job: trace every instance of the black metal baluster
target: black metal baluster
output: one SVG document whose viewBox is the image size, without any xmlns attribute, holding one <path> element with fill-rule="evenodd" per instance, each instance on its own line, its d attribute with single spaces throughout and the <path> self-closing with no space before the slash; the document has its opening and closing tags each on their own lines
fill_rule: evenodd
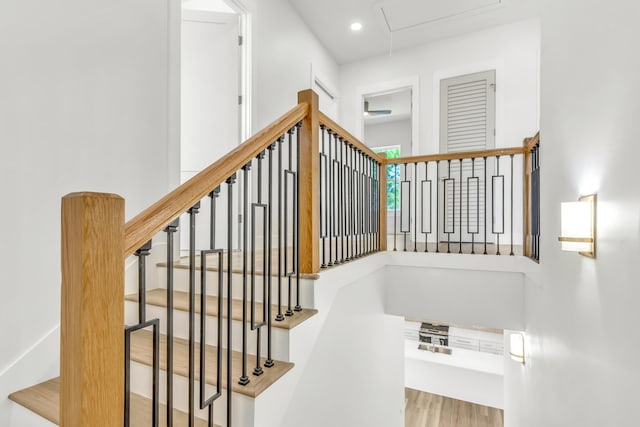
<svg viewBox="0 0 640 427">
<path fill-rule="evenodd" d="M 358 221 L 359 249 L 358 256 L 361 257 L 364 255 L 365 251 L 364 226 L 365 217 L 364 204 L 364 153 L 358 149 L 358 166 L 359 170 L 358 179 Z"/>
<path fill-rule="evenodd" d="M 487 190 L 488 186 L 487 179 L 487 157 L 483 157 L 484 171 L 484 191 L 485 195 L 484 200 L 484 250 L 483 254 L 487 255 L 487 197 Z M 493 211 L 493 206 L 492 209 Z"/>
<path fill-rule="evenodd" d="M 211 208 L 210 215 L 210 249 L 214 249 L 216 246 L 216 225 L 215 227 L 216 221 L 216 200 L 219 196 L 220 192 L 220 188 L 219 186 L 209 193 L 209 196 L 211 200 L 210 204 Z"/>
<path fill-rule="evenodd" d="M 134 252 L 134 256 L 138 257 L 138 322 L 143 324 L 146 320 L 146 258 L 150 253 L 152 245 L 152 241 L 150 240 Z"/>
<path fill-rule="evenodd" d="M 285 224 L 284 228 L 285 238 L 285 273 L 287 276 L 288 284 L 287 307 L 285 314 L 285 316 L 293 316 L 292 303 L 292 276 L 293 272 L 290 272 L 288 268 L 289 266 L 288 228 L 288 221 L 292 220 L 289 216 L 288 178 L 286 178 L 287 174 L 294 174 L 292 166 L 292 141 L 293 127 L 287 132 L 288 136 L 288 168 L 285 172 L 285 197 L 284 201 L 285 205 Z M 291 206 L 295 209 L 295 201 L 293 201 Z M 295 188 L 293 192 L 295 198 Z M 293 236 L 293 241 L 295 241 L 295 236 Z M 291 246 L 295 246 L 293 242 Z M 292 266 L 294 262 L 292 258 Z"/>
<path fill-rule="evenodd" d="M 262 203 L 262 162 L 265 154 L 263 150 L 257 157 L 258 162 L 257 193 L 257 203 L 252 203 L 251 242 L 251 317 L 251 330 L 256 330 L 256 365 L 253 371 L 253 376 L 258 376 L 262 375 L 263 371 L 261 364 L 261 335 L 262 327 L 266 324 L 268 316 L 267 309 L 267 276 L 268 272 L 267 261 L 267 226 L 266 222 L 267 218 L 267 206 Z M 261 209 L 263 213 L 262 236 L 262 249 L 263 255 L 262 260 L 262 287 L 263 299 L 262 320 L 258 323 L 256 320 L 256 256 L 257 249 L 256 244 L 256 210 Z"/>
<path fill-rule="evenodd" d="M 300 169 L 301 165 L 300 156 L 300 148 L 301 144 L 300 137 L 300 130 L 302 126 L 302 121 L 296 124 L 296 190 L 295 195 L 296 199 L 294 204 L 295 208 L 295 247 L 293 251 L 293 255 L 295 260 L 296 278 L 296 304 L 293 310 L 298 312 L 303 310 L 300 303 Z"/>
<path fill-rule="evenodd" d="M 455 181 L 452 184 L 453 195 L 452 196 L 452 213 L 453 217 L 452 222 L 453 228 L 451 232 L 448 232 L 445 226 L 445 232 L 447 235 L 447 253 L 451 253 L 450 248 L 450 237 L 452 233 L 455 233 Z M 451 160 L 448 160 L 448 177 L 445 181 L 445 204 L 444 209 L 447 210 L 447 202 L 449 195 L 446 189 L 447 181 L 451 181 Z"/>
<path fill-rule="evenodd" d="M 394 179 L 395 183 L 394 190 L 394 251 L 397 251 L 397 228 L 398 200 L 397 196 L 398 188 L 399 165 L 395 163 L 394 168 Z"/>
<path fill-rule="evenodd" d="M 492 233 L 496 235 L 495 226 L 496 222 L 495 207 L 496 209 L 495 200 L 495 176 L 499 176 L 500 170 L 500 156 L 496 156 L 496 161 L 497 175 L 492 175 Z M 500 236 L 501 235 L 497 234 L 496 255 L 500 255 Z"/>
<path fill-rule="evenodd" d="M 401 183 L 400 194 L 400 231 L 403 235 L 403 251 L 407 252 L 407 230 L 403 227 L 404 219 L 403 210 L 404 206 L 404 186 L 405 182 L 408 183 L 407 178 L 407 163 L 403 163 L 404 171 L 404 178 Z M 410 233 L 410 221 L 408 218 L 409 226 L 408 230 Z M 410 198 L 410 188 L 408 192 Z M 410 200 L 409 202 L 409 211 L 410 209 Z"/>
<path fill-rule="evenodd" d="M 418 233 L 417 218 L 418 196 L 417 198 L 418 192 L 418 184 L 417 186 L 418 178 L 418 171 L 417 162 L 414 162 L 413 174 L 414 188 L 414 219 L 416 223 L 414 227 L 414 252 L 417 252 L 417 237 Z"/>
<path fill-rule="evenodd" d="M 345 162 L 343 167 L 345 172 L 344 193 L 345 191 L 345 227 L 346 249 L 346 254 L 345 261 L 351 261 L 351 244 L 352 240 L 351 235 L 351 194 L 350 194 L 352 174 L 350 166 L 350 161 L 351 145 L 347 144 L 345 146 Z"/>
<path fill-rule="evenodd" d="M 276 143 L 272 143 L 268 148 L 269 154 L 268 177 L 268 200 L 267 217 L 266 222 L 268 226 L 267 238 L 268 240 L 268 246 L 267 265 L 268 273 L 265 271 L 267 275 L 267 296 L 266 300 L 267 312 L 267 358 L 264 364 L 265 367 L 270 368 L 274 366 L 274 362 L 272 358 L 272 276 L 273 272 L 272 259 L 272 217 L 273 195 L 273 152 L 276 147 Z"/>
<path fill-rule="evenodd" d="M 322 143 L 322 147 L 320 155 L 320 163 L 319 167 L 320 175 L 320 202 L 320 219 L 321 223 L 320 225 L 321 229 L 320 231 L 322 243 L 321 268 L 327 268 L 326 259 L 326 242 L 327 220 L 328 212 L 326 198 L 328 193 L 327 184 L 328 180 L 327 163 L 327 158 L 325 152 L 325 125 L 320 125 L 320 131 Z M 325 167 L 323 169 L 323 159 Z M 321 174 L 324 170 L 324 176 Z M 323 180 L 324 182 L 324 188 L 323 185 Z"/>
<path fill-rule="evenodd" d="M 373 201 L 372 192 L 372 180 L 373 176 L 372 165 L 372 158 L 368 155 L 366 159 L 367 163 L 366 193 L 367 201 L 367 252 L 368 254 L 372 253 L 373 249 L 372 230 L 372 218 L 373 210 L 372 199 Z"/>
<path fill-rule="evenodd" d="M 278 312 L 275 321 L 284 321 L 284 316 L 282 312 L 282 216 L 282 153 L 283 149 L 282 145 L 285 138 L 281 136 L 278 140 L 278 299 Z"/>
<path fill-rule="evenodd" d="M 333 227 L 334 217 L 334 185 L 333 181 L 334 177 L 333 175 L 332 140 L 332 130 L 327 128 L 328 138 L 328 153 L 329 151 L 328 164 L 329 185 L 328 192 L 328 208 L 327 212 L 328 216 L 328 228 L 327 232 L 329 239 L 329 259 L 328 266 L 332 266 L 334 264 L 333 259 L 333 239 L 334 231 Z"/>
<path fill-rule="evenodd" d="M 356 175 L 355 154 L 356 152 L 355 147 L 351 146 L 350 149 L 350 197 L 349 199 L 351 208 L 350 209 L 350 220 L 351 224 L 350 228 L 351 240 L 351 259 L 356 259 L 356 247 L 357 243 L 356 236 L 356 216 L 355 207 L 356 205 L 354 200 L 356 192 L 355 193 Z"/>
<path fill-rule="evenodd" d="M 462 169 L 463 159 L 459 159 L 459 171 L 460 189 L 460 193 L 459 216 L 459 252 L 457 253 L 461 254 L 462 252 L 462 227 L 463 223 L 462 218 L 462 210 L 463 200 L 462 196 L 463 192 L 462 173 Z"/>
<path fill-rule="evenodd" d="M 188 372 L 189 388 L 188 392 L 189 412 L 189 427 L 194 426 L 195 422 L 195 363 L 195 287 L 196 280 L 195 276 L 196 268 L 196 216 L 199 212 L 200 206 L 200 202 L 198 202 L 188 210 L 189 218 L 189 313 L 189 361 Z"/>
<path fill-rule="evenodd" d="M 475 244 L 475 233 L 471 233 L 470 220 L 470 182 L 468 177 L 467 182 L 467 230 L 470 235 L 472 240 L 471 245 L 471 254 L 475 254 L 474 246 Z M 472 174 L 471 178 L 475 178 L 475 158 L 471 158 L 472 166 Z M 478 223 L 476 218 L 476 220 L 476 226 Z M 478 206 L 476 203 L 476 209 Z M 479 186 L 478 189 L 479 192 Z"/>
<path fill-rule="evenodd" d="M 201 264 L 200 268 L 201 274 L 200 280 L 201 284 L 200 301 L 200 328 L 199 361 L 200 409 L 208 408 L 208 418 L 207 423 L 209 427 L 213 427 L 214 417 L 213 407 L 214 401 L 221 397 L 222 393 L 222 349 L 223 345 L 222 340 L 223 304 L 223 251 L 222 249 L 210 249 L 200 251 Z M 218 288 L 217 327 L 217 331 L 216 360 L 217 358 L 216 373 L 217 377 L 216 384 L 216 393 L 208 398 L 205 398 L 207 372 L 206 363 L 207 356 L 206 347 L 206 342 L 207 298 L 207 257 L 211 254 L 217 254 Z"/>
<path fill-rule="evenodd" d="M 242 371 L 241 376 L 237 382 L 241 385 L 247 385 L 250 381 L 247 375 L 247 279 L 248 273 L 247 264 L 248 242 L 247 236 L 248 228 L 248 199 L 249 185 L 251 162 L 242 167 L 243 174 L 242 209 L 242 258 L 243 262 L 242 275 Z M 231 316 L 229 316 L 230 323 Z"/>
<path fill-rule="evenodd" d="M 429 206 L 429 224 L 428 231 L 425 235 L 425 252 L 428 252 L 428 238 L 431 233 L 432 235 L 433 223 L 433 198 L 432 191 L 433 189 L 432 180 L 429 179 L 429 162 L 425 162 L 425 182 L 428 182 L 429 186 L 429 190 L 428 194 L 429 194 L 428 200 Z M 436 247 L 437 245 L 437 235 L 436 237 Z M 436 177 L 436 184 L 437 182 L 437 175 Z M 424 203 L 423 208 L 424 210 Z"/>
<path fill-rule="evenodd" d="M 344 230 L 345 226 L 344 219 L 345 208 L 344 191 L 344 166 L 343 151 L 345 142 L 343 138 L 340 136 L 338 145 L 340 149 L 339 162 L 339 177 L 338 175 L 339 183 L 339 220 L 340 242 L 340 263 L 345 263 L 344 248 Z"/>
<path fill-rule="evenodd" d="M 439 190 L 440 186 L 439 167 L 440 160 L 437 160 L 436 163 L 436 201 L 436 253 L 439 253 L 440 238 L 439 233 Z"/>
<path fill-rule="evenodd" d="M 510 200 L 511 213 L 510 224 L 511 225 L 510 254 L 512 256 L 514 255 L 513 234 L 513 224 L 514 220 L 513 205 L 513 174 L 514 176 L 513 163 L 514 156 L 512 153 L 510 156 L 510 189 L 511 193 Z"/>
<path fill-rule="evenodd" d="M 153 327 L 152 382 L 152 426 L 157 427 L 159 420 L 159 319 L 154 319 L 147 322 L 146 317 L 146 258 L 150 253 L 152 241 L 150 240 L 133 253 L 138 257 L 138 316 L 139 324 L 125 328 L 125 361 L 124 359 L 125 386 L 124 426 L 129 427 L 131 407 L 130 398 L 130 382 L 131 372 L 130 363 L 131 341 L 131 334 L 136 331 L 150 327 Z"/>
<path fill-rule="evenodd" d="M 130 384 L 131 380 L 131 337 L 132 333 L 152 326 L 152 344 L 153 348 L 152 353 L 152 427 L 158 427 L 159 423 L 159 348 L 160 341 L 159 320 L 158 318 L 125 328 L 124 357 L 124 394 L 124 427 L 130 427 L 131 399 L 130 400 L 131 390 Z"/>
<path fill-rule="evenodd" d="M 228 226 L 227 235 L 227 245 L 228 249 L 227 256 L 227 373 L 227 421 L 226 425 L 231 427 L 232 423 L 232 366 L 232 311 L 233 289 L 233 206 L 233 186 L 236 181 L 236 175 L 235 173 L 226 180 L 228 192 L 227 221 Z"/>
<path fill-rule="evenodd" d="M 173 261 L 174 241 L 174 235 L 178 228 L 179 224 L 179 217 L 165 228 L 167 244 L 167 325 L 166 330 L 167 334 L 166 365 L 166 411 L 167 427 L 173 427 L 173 345 L 174 319 L 173 315 L 174 301 L 174 265 Z"/>
</svg>

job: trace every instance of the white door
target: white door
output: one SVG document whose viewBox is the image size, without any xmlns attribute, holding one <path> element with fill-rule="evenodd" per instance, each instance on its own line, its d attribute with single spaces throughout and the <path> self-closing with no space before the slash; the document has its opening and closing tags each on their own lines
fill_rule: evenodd
<svg viewBox="0 0 640 427">
<path fill-rule="evenodd" d="M 447 153 L 482 150 L 495 148 L 495 70 L 454 77 L 442 80 L 440 90 L 440 152 Z M 441 161 L 439 170 L 441 202 L 440 240 L 454 242 L 485 242 L 485 218 L 491 219 L 491 205 L 484 200 L 491 201 L 491 186 L 494 160 L 489 158 L 485 163 L 484 159 Z M 487 242 L 491 239 L 490 226 L 487 222 Z M 485 183 L 485 166 L 487 173 Z"/>
<path fill-rule="evenodd" d="M 240 15 L 233 12 L 223 12 L 197 9 L 201 3 L 203 8 L 212 4 L 201 2 L 182 10 L 181 55 L 181 182 L 186 181 L 240 144 L 240 60 L 239 29 Z M 227 245 L 227 190 L 225 183 L 217 201 L 216 247 Z M 203 201 L 198 218 L 196 245 L 198 249 L 209 248 L 209 233 L 208 220 L 210 213 L 209 201 Z M 233 218 L 238 218 L 238 189 L 241 185 L 241 176 L 234 186 L 234 197 Z M 181 233 L 181 249 L 188 249 L 188 233 Z M 187 230 L 188 217 L 184 214 L 181 219 L 182 229 Z M 234 228 L 234 246 L 238 243 L 239 232 Z"/>
</svg>

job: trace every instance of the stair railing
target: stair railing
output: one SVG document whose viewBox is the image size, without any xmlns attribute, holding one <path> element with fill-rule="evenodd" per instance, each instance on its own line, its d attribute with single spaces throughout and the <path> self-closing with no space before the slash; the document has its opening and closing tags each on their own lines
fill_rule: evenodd
<svg viewBox="0 0 640 427">
<path fill-rule="evenodd" d="M 510 192 L 514 195 L 514 156 L 525 157 L 523 185 L 525 255 L 539 259 L 539 136 L 526 140 L 524 147 L 470 153 L 388 159 L 381 157 L 318 110 L 318 97 L 311 89 L 298 93 L 298 105 L 254 136 L 124 224 L 124 199 L 114 194 L 72 193 L 62 199 L 61 426 L 93 425 L 98 418 L 104 427 L 128 426 L 131 349 L 147 343 L 153 350 L 143 362 L 152 365 L 152 422 L 155 427 L 162 417 L 171 427 L 174 403 L 174 347 L 178 341 L 173 332 L 175 245 L 174 237 L 179 230 L 189 238 L 184 262 L 188 269 L 188 387 L 189 425 L 194 425 L 196 412 L 209 418 L 209 426 L 214 424 L 213 402 L 225 398 L 225 426 L 231 427 L 233 410 L 230 396 L 277 363 L 272 356 L 272 325 L 301 310 L 300 277 L 388 248 L 387 213 L 393 214 L 393 249 L 397 249 L 398 221 L 406 250 L 417 250 L 418 234 L 439 233 L 438 223 L 444 228 L 467 222 L 467 233 L 478 235 L 470 220 L 474 205 L 467 201 L 465 218 L 456 203 L 443 207 L 446 199 L 431 193 L 440 188 L 452 196 L 461 185 L 481 189 L 479 170 L 489 170 L 494 195 L 504 191 L 506 179 L 511 180 Z M 166 322 L 146 315 L 147 259 L 153 249 L 152 238 L 166 241 Z M 134 319 L 124 319 L 124 259 L 132 255 L 138 259 L 138 312 Z M 240 296 L 241 330 L 238 335 L 228 320 L 224 331 L 222 319 L 234 317 L 233 297 Z M 206 313 L 217 317 L 214 346 L 207 347 Z M 160 369 L 166 370 L 166 414 L 160 414 Z M 215 391 L 206 395 L 207 366 L 216 361 Z M 443 203 L 436 211 L 436 218 L 427 228 L 425 201 Z M 235 336 L 242 348 L 240 364 L 234 368 L 232 353 Z M 248 354 L 250 330 L 255 338 L 255 357 Z M 217 299 L 207 298 L 207 286 L 217 286 Z M 449 251 L 455 228 L 445 230 Z M 457 162 L 460 167 L 457 178 L 450 167 Z M 514 227 L 513 211 L 509 223 L 512 237 Z M 413 248 L 406 245 L 413 232 Z M 199 377 L 201 388 L 197 391 L 194 384 Z M 471 176 L 463 174 L 470 163 Z M 447 208 L 454 215 L 446 221 Z M 504 223 L 497 234 L 504 233 Z M 421 215 L 418 222 L 418 201 Z"/>
<path fill-rule="evenodd" d="M 300 257 L 301 249 L 318 252 L 318 228 L 313 215 L 300 214 L 314 211 L 319 199 L 313 183 L 317 183 L 317 95 L 308 90 L 300 93 L 300 103 L 275 122 L 126 223 L 124 219 L 124 200 L 117 195 L 90 193 L 68 194 L 62 201 L 61 426 L 94 425 L 98 418 L 103 426 L 129 426 L 130 404 L 131 349 L 144 344 L 152 346 L 145 361 L 152 366 L 152 425 L 157 426 L 162 414 L 169 427 L 173 425 L 174 365 L 173 302 L 175 250 L 174 235 L 179 230 L 189 235 L 187 262 L 189 274 L 188 305 L 189 330 L 188 349 L 188 421 L 193 426 L 198 411 L 208 417 L 209 426 L 214 424 L 213 403 L 219 399 L 226 399 L 223 419 L 228 427 L 232 425 L 232 393 L 277 364 L 271 355 L 272 324 L 300 312 L 300 274 L 318 272 L 312 261 Z M 152 250 L 151 240 L 157 238 L 166 240 L 167 279 L 166 326 L 157 318 L 149 319 L 146 312 L 147 279 L 146 260 Z M 124 258 L 134 254 L 138 261 L 138 314 L 125 329 L 124 302 Z M 209 346 L 205 313 L 217 315 L 215 346 Z M 217 271 L 218 300 L 207 298 L 209 270 Z M 160 413 L 160 367 L 166 371 L 166 415 Z M 214 390 L 207 396 L 205 385 L 209 363 L 217 364 Z M 235 337 L 239 337 L 242 349 L 241 361 L 234 368 L 232 350 Z M 242 313 L 240 332 L 233 330 L 231 318 L 238 308 Z M 248 354 L 249 328 L 255 337 L 255 356 Z M 198 221 L 200 211 L 207 211 L 208 219 Z M 240 307 L 233 307 L 233 297 L 240 297 Z M 228 320 L 223 332 L 223 316 Z M 194 386 L 200 378 L 200 391 Z M 257 302 L 261 293 L 265 302 Z M 196 312 L 202 313 L 198 324 Z"/>
<path fill-rule="evenodd" d="M 523 255 L 539 261 L 539 135 L 526 139 L 522 147 L 514 147 L 477 151 L 461 152 L 388 159 L 384 161 L 388 183 L 387 207 L 391 220 L 389 226 L 391 245 L 394 251 L 433 252 L 506 255 Z"/>
<path fill-rule="evenodd" d="M 384 226 L 386 221 L 386 209 L 380 209 L 385 206 L 386 192 L 385 170 L 383 166 L 384 159 L 320 111 L 319 118 L 319 181 L 320 247 L 320 261 L 322 269 L 349 261 L 387 248 Z"/>
</svg>

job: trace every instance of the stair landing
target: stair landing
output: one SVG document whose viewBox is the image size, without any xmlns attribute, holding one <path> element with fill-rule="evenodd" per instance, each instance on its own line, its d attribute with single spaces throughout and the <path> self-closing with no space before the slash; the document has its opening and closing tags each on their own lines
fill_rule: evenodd
<svg viewBox="0 0 640 427">
<path fill-rule="evenodd" d="M 23 406 L 41 416 L 54 424 L 59 425 L 60 379 L 58 377 L 19 391 L 12 393 L 9 397 L 11 400 Z M 145 427 L 151 425 L 151 400 L 132 393 L 131 396 L 131 427 Z M 181 411 L 174 409 L 174 426 L 188 426 L 188 415 Z M 166 425 L 166 407 L 160 404 L 159 417 L 159 425 Z M 207 421 L 197 418 L 195 424 L 198 427 L 207 427 Z"/>
</svg>

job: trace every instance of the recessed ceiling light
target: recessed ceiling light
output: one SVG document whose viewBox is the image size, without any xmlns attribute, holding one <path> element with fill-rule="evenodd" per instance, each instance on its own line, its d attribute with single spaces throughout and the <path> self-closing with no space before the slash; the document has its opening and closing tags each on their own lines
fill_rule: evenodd
<svg viewBox="0 0 640 427">
<path fill-rule="evenodd" d="M 355 32 L 361 30 L 363 26 L 362 25 L 360 22 L 354 22 L 350 25 L 350 29 Z"/>
</svg>

